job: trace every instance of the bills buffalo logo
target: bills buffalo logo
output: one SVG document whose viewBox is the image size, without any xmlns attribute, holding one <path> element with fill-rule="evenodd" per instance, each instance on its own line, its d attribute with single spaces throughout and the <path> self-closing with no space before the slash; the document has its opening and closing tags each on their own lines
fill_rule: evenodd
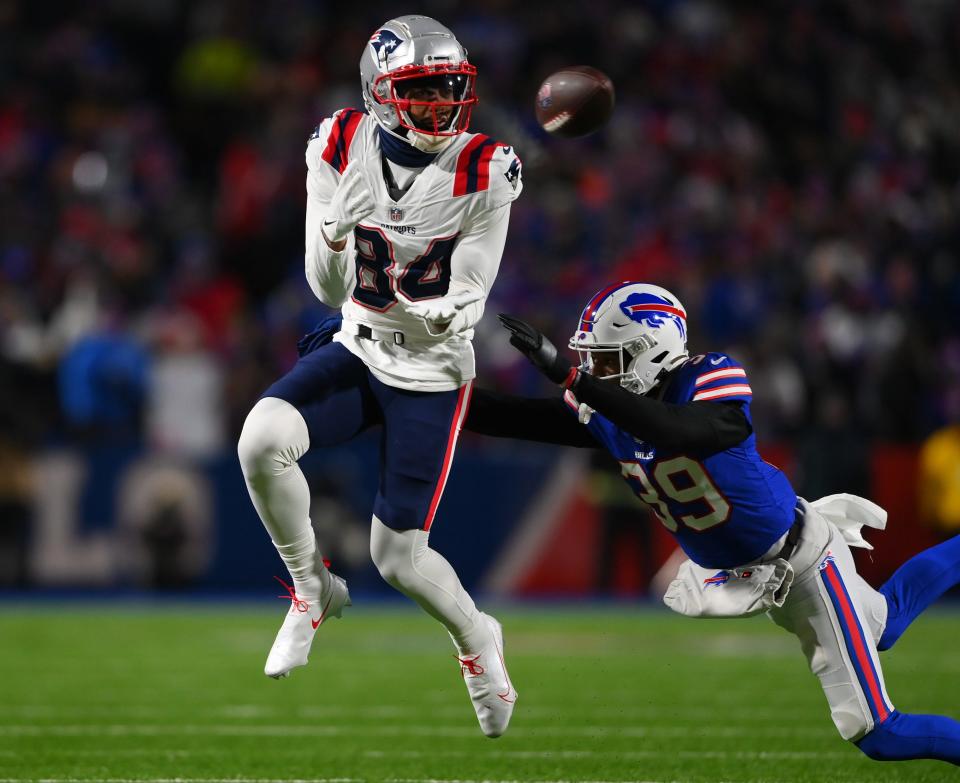
<svg viewBox="0 0 960 783">
<path fill-rule="evenodd" d="M 404 214 L 403 210 L 396 207 L 390 208 L 389 216 L 391 221 L 396 222 L 400 222 L 403 220 Z"/>
<path fill-rule="evenodd" d="M 823 571 L 831 564 L 835 563 L 835 556 L 831 555 L 833 553 L 828 551 L 827 556 L 822 560 L 818 566 L 818 571 Z"/>
<path fill-rule="evenodd" d="M 552 103 L 552 89 L 549 82 L 545 82 L 540 88 L 537 95 L 537 101 L 540 107 L 544 109 L 549 108 Z"/>
<path fill-rule="evenodd" d="M 387 29 L 381 29 L 374 33 L 370 40 L 370 45 L 374 51 L 375 58 L 378 62 L 385 63 L 389 57 L 394 51 L 403 41 L 400 37 L 393 32 Z"/>
<path fill-rule="evenodd" d="M 703 581 L 705 588 L 712 586 L 723 586 L 730 580 L 730 573 L 727 571 L 719 571 L 718 573 L 711 577 L 704 579 Z"/>
<path fill-rule="evenodd" d="M 634 322 L 657 328 L 661 327 L 670 322 L 674 323 L 682 336 L 686 340 L 685 320 L 687 316 L 682 309 L 666 298 L 650 293 L 633 293 L 620 303 L 620 308 L 623 313 Z"/>
</svg>

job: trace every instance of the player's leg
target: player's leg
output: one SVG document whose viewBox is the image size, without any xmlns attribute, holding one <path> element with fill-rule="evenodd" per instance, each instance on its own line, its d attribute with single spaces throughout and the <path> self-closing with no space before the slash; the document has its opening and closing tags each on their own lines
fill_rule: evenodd
<svg viewBox="0 0 960 783">
<path fill-rule="evenodd" d="M 944 716 L 919 714 L 905 714 L 895 710 L 888 718 L 855 743 L 870 758 L 882 761 L 893 761 L 919 759 L 933 759 L 945 761 L 960 766 L 960 722 Z"/>
<path fill-rule="evenodd" d="M 850 551 L 838 533 L 828 527 L 827 546 L 811 560 L 803 562 L 804 554 L 790 558 L 798 573 L 784 607 L 770 613 L 775 621 L 798 636 L 812 671 L 820 680 L 829 704 L 832 718 L 842 737 L 853 742 L 869 757 L 882 760 L 928 758 L 958 762 L 954 737 L 960 740 L 960 725 L 948 718 L 904 715 L 895 710 L 887 694 L 875 642 L 884 599 L 857 576 Z M 821 534 L 826 524 L 818 515 L 807 515 L 803 537 Z"/>
<path fill-rule="evenodd" d="M 348 439 L 377 419 L 375 401 L 370 396 L 363 364 L 339 344 L 332 343 L 302 358 L 289 373 L 270 387 L 247 416 L 238 446 L 238 454 L 250 497 L 292 579 L 291 606 L 267 660 L 264 672 L 273 677 L 283 677 L 294 667 L 305 664 L 316 628 L 329 616 L 338 616 L 349 599 L 345 583 L 325 569 L 309 518 L 310 490 L 297 462 L 311 446 L 335 445 Z"/>
<path fill-rule="evenodd" d="M 455 392 L 425 394 L 394 389 L 372 382 L 383 407 L 384 427 L 380 488 L 375 502 L 371 536 L 371 556 L 386 581 L 411 598 L 446 627 L 457 646 L 462 671 L 484 734 L 495 738 L 506 730 L 516 697 L 504 664 L 502 634 L 499 622 L 478 610 L 448 561 L 428 545 L 429 532 L 451 465 L 459 433 L 469 405 L 470 383 Z"/>
<path fill-rule="evenodd" d="M 878 591 L 886 598 L 888 606 L 888 617 L 885 629 L 877 645 L 879 650 L 886 650 L 893 646 L 913 620 L 947 590 L 960 582 L 960 535 L 918 554 L 906 561 Z"/>
</svg>

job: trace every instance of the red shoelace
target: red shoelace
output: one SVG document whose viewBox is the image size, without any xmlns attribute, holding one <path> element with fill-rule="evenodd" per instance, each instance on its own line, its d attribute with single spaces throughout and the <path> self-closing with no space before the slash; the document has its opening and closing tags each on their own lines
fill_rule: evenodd
<svg viewBox="0 0 960 783">
<path fill-rule="evenodd" d="M 291 600 L 293 606 L 297 611 L 306 613 L 309 609 L 309 602 L 299 598 L 296 593 L 294 588 L 279 577 L 274 576 L 275 579 L 286 589 L 288 594 L 277 596 L 279 598 Z"/>
<path fill-rule="evenodd" d="M 309 609 L 309 603 L 297 596 L 294 587 L 285 582 L 282 578 L 275 576 L 273 577 L 286 589 L 288 594 L 277 596 L 279 598 L 291 600 L 294 607 L 300 612 L 307 612 Z M 331 565 L 331 561 L 325 558 L 322 561 L 324 566 L 329 569 Z"/>
<path fill-rule="evenodd" d="M 461 672 L 464 677 L 468 674 L 472 676 L 483 674 L 485 670 L 478 662 L 478 660 L 481 654 L 477 654 L 473 656 L 461 658 L 458 656 L 453 656 L 461 663 Z"/>
</svg>

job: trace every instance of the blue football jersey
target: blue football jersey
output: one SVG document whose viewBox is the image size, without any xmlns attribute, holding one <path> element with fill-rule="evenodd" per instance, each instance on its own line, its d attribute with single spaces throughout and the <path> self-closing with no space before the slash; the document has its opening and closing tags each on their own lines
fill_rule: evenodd
<svg viewBox="0 0 960 783">
<path fill-rule="evenodd" d="M 625 432 L 595 411 L 586 426 L 620 463 L 623 475 L 639 498 L 649 504 L 691 560 L 707 568 L 735 567 L 760 557 L 792 526 L 798 497 L 785 475 L 776 467 L 760 459 L 753 434 L 736 446 L 705 458 L 680 452 L 664 453 Z M 709 353 L 692 357 L 674 373 L 661 399 L 666 403 L 682 404 L 700 400 L 741 402 L 749 421 L 751 390 L 744 367 L 723 353 Z M 573 411 L 578 410 L 575 398 L 569 391 L 564 398 Z"/>
</svg>

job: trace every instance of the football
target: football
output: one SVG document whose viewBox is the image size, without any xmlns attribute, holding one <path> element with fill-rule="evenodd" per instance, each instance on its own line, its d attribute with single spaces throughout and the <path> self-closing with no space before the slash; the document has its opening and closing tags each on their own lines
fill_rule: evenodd
<svg viewBox="0 0 960 783">
<path fill-rule="evenodd" d="M 548 76 L 541 85 L 536 96 L 535 111 L 538 122 L 547 131 L 553 135 L 565 138 L 585 136 L 601 128 L 611 116 L 615 100 L 613 83 L 606 74 L 590 66 L 568 66 Z"/>
</svg>

